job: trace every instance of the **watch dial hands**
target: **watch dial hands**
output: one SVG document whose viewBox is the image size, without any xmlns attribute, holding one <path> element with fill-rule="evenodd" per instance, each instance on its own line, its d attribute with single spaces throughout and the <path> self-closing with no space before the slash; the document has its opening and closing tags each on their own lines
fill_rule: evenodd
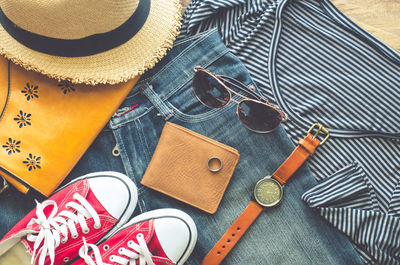
<svg viewBox="0 0 400 265">
<path fill-rule="evenodd" d="M 270 178 L 264 178 L 257 183 L 256 186 L 254 194 L 256 201 L 265 207 L 271 207 L 279 203 L 281 199 L 282 195 L 282 188 L 280 184 L 274 179 Z"/>
</svg>

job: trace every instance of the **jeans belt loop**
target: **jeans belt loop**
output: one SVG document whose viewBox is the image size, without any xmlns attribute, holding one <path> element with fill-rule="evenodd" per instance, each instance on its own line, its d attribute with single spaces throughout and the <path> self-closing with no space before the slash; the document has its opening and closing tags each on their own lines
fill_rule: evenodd
<svg viewBox="0 0 400 265">
<path fill-rule="evenodd" d="M 142 90 L 142 92 L 154 106 L 159 112 L 162 117 L 166 120 L 167 120 L 173 116 L 174 114 L 173 110 L 167 106 L 166 102 L 163 101 L 156 92 L 152 89 L 152 85 L 148 84 L 146 84 Z"/>
</svg>

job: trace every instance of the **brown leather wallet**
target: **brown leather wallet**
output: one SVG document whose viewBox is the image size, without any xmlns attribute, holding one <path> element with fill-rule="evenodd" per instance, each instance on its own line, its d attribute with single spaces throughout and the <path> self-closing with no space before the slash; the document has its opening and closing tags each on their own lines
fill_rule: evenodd
<svg viewBox="0 0 400 265">
<path fill-rule="evenodd" d="M 167 122 L 163 129 L 160 139 L 149 165 L 145 173 L 141 183 L 146 186 L 212 214 L 216 212 L 221 200 L 240 157 L 239 153 L 236 149 L 182 127 L 173 123 Z M 217 162 L 218 166 L 208 164 L 211 162 Z"/>
</svg>

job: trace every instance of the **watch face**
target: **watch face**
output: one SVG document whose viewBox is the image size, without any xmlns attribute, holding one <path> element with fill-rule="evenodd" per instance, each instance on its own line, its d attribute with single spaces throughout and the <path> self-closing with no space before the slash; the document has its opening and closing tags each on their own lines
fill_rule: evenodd
<svg viewBox="0 0 400 265">
<path fill-rule="evenodd" d="M 283 190 L 281 184 L 273 178 L 268 177 L 260 180 L 257 183 L 254 190 L 254 196 L 257 202 L 262 206 L 267 207 L 271 207 L 276 205 L 281 201 L 283 193 Z"/>
</svg>

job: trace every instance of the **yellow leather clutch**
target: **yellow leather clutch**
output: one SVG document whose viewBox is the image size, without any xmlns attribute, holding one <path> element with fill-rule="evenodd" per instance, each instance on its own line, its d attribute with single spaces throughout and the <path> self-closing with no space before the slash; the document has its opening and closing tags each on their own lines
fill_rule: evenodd
<svg viewBox="0 0 400 265">
<path fill-rule="evenodd" d="M 175 124 L 168 122 L 164 127 L 155 151 L 147 169 L 142 179 L 141 183 L 146 186 L 212 214 L 216 212 L 219 205 L 240 157 L 239 152 L 235 149 L 212 139 Z M 217 162 L 217 165 L 210 165 L 210 162 Z"/>
<path fill-rule="evenodd" d="M 0 56 L 0 104 L 1 108 L 0 125 L 0 175 L 22 192 L 26 193 L 31 187 L 47 196 L 52 193 L 67 175 L 87 149 L 135 84 L 139 77 L 122 84 L 90 86 L 86 85 L 74 85 L 68 81 L 58 82 L 54 79 L 50 79 L 36 72 L 30 71 L 15 65 L 4 58 Z"/>
</svg>

